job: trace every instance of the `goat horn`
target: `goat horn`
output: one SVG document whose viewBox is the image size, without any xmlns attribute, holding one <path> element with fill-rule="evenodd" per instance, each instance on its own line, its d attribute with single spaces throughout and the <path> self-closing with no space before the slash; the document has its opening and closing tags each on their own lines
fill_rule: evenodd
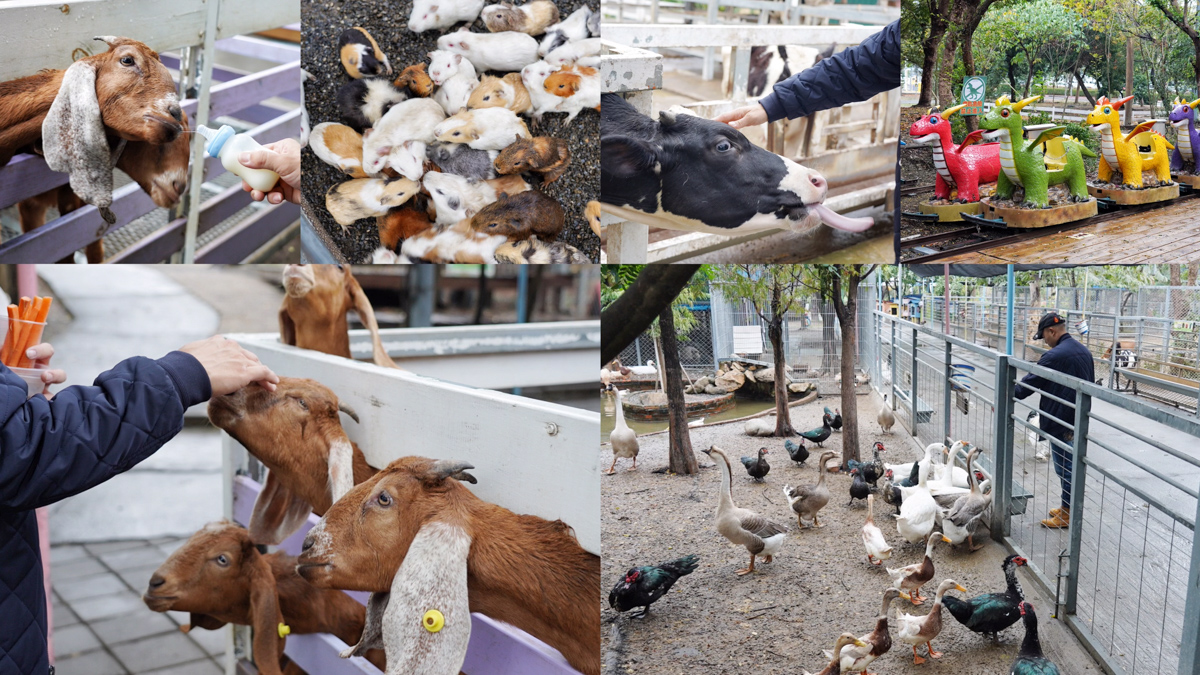
<svg viewBox="0 0 1200 675">
<path fill-rule="evenodd" d="M 473 484 L 477 483 L 476 478 L 470 474 L 466 473 L 466 470 L 476 468 L 468 462 L 458 460 L 436 460 L 429 472 L 431 476 L 443 480 L 448 477 L 452 477 L 458 480 L 472 483 Z"/>
<path fill-rule="evenodd" d="M 344 413 L 350 417 L 357 423 L 361 423 L 359 418 L 356 412 L 350 406 L 343 402 L 339 402 L 339 410 Z"/>
<path fill-rule="evenodd" d="M 92 39 L 105 42 L 110 48 L 114 47 L 123 39 L 118 36 L 110 36 L 96 36 Z"/>
</svg>

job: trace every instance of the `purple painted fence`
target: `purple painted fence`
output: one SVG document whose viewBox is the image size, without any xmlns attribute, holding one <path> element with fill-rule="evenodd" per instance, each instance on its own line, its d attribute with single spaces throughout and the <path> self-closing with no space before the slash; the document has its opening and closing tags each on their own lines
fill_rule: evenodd
<svg viewBox="0 0 1200 675">
<path fill-rule="evenodd" d="M 467 675 L 580 675 L 565 660 L 558 651 L 514 627 L 473 612 L 471 637 L 462 671 Z M 292 635 L 286 639 L 285 654 L 308 672 L 335 675 L 371 674 L 380 675 L 380 671 L 360 656 L 343 661 L 337 654 L 347 646 L 334 635 L 321 634 L 317 635 Z M 262 486 L 247 476 L 234 477 L 233 492 L 233 520 L 244 525 L 249 522 L 254 502 Z M 279 548 L 293 555 L 299 554 L 304 537 L 319 520 L 315 514 L 310 514 L 307 523 L 296 533 L 280 544 Z M 346 591 L 364 605 L 368 594 Z"/>
</svg>

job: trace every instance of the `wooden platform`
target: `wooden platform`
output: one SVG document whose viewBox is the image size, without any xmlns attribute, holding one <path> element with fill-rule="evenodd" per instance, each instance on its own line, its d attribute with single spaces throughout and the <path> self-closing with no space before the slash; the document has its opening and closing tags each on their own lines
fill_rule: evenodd
<svg viewBox="0 0 1200 675">
<path fill-rule="evenodd" d="M 1196 175 L 1190 175 L 1172 174 L 1172 179 L 1179 183 L 1189 185 L 1200 190 L 1200 176 Z"/>
<path fill-rule="evenodd" d="M 1003 219 L 1009 228 L 1038 228 L 1052 226 L 1084 219 L 1096 215 L 1098 211 L 1098 202 L 1094 198 L 1086 202 L 1068 203 L 1046 209 L 997 206 L 991 204 L 989 198 L 984 198 L 981 202 L 983 210 L 983 217 L 991 219 Z"/>
<path fill-rule="evenodd" d="M 1088 192 L 1094 197 L 1111 199 L 1118 204 L 1127 205 L 1143 204 L 1173 199 L 1179 196 L 1179 185 L 1175 184 L 1143 189 L 1113 189 L 1096 187 L 1088 184 Z"/>
<path fill-rule="evenodd" d="M 941 223 L 958 222 L 962 222 L 962 213 L 974 214 L 976 215 L 982 212 L 982 206 L 980 202 L 976 202 L 955 204 L 932 204 L 928 200 L 920 203 L 919 208 L 920 212 L 928 214 L 937 214 Z"/>
<path fill-rule="evenodd" d="M 1200 259 L 1200 204 L 1195 200 L 1188 200 L 1152 211 L 1093 225 L 1087 225 L 1027 241 L 947 258 L 943 262 L 996 264 L 1019 263 L 1123 264 L 1170 263 L 1186 263 Z"/>
</svg>

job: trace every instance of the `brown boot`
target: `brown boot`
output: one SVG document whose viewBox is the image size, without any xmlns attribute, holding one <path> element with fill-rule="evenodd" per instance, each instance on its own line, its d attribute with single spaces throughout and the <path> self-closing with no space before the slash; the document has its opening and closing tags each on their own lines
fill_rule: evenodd
<svg viewBox="0 0 1200 675">
<path fill-rule="evenodd" d="M 1063 514 L 1065 509 L 1058 508 L 1054 508 L 1049 511 L 1049 517 L 1053 518 Z"/>
<path fill-rule="evenodd" d="M 1070 521 L 1070 513 L 1069 509 L 1055 509 L 1059 512 L 1050 518 L 1042 520 L 1041 524 L 1048 528 L 1059 529 L 1069 527 Z"/>
</svg>

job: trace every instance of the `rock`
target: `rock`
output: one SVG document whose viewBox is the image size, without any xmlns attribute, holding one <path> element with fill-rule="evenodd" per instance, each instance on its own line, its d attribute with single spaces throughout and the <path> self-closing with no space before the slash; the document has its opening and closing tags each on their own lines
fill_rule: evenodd
<svg viewBox="0 0 1200 675">
<path fill-rule="evenodd" d="M 710 378 L 706 376 L 699 379 L 695 381 L 694 386 L 697 391 L 702 391 L 711 384 L 714 382 Z"/>
<path fill-rule="evenodd" d="M 752 382 L 756 382 L 758 381 L 752 370 L 745 370 L 744 375 L 746 380 Z"/>
<path fill-rule="evenodd" d="M 809 386 L 807 383 L 792 383 L 788 385 L 789 391 L 793 393 L 800 394 L 804 393 L 808 390 Z"/>
<path fill-rule="evenodd" d="M 723 395 L 729 393 L 726 389 L 712 385 L 710 385 L 705 388 L 704 393 L 712 395 Z"/>
<path fill-rule="evenodd" d="M 774 383 L 775 371 L 774 367 L 767 367 L 755 374 L 756 381 L 762 383 Z"/>
<path fill-rule="evenodd" d="M 732 370 L 724 374 L 717 378 L 716 384 L 730 391 L 735 391 L 744 385 L 746 378 L 745 374 L 740 371 Z"/>
<path fill-rule="evenodd" d="M 659 391 L 652 391 L 643 394 L 638 401 L 638 404 L 652 406 L 663 406 L 668 405 L 668 399 L 666 393 Z"/>
<path fill-rule="evenodd" d="M 744 371 L 745 367 L 741 363 L 735 362 L 729 362 L 729 365 L 735 370 L 740 371 Z"/>
</svg>

